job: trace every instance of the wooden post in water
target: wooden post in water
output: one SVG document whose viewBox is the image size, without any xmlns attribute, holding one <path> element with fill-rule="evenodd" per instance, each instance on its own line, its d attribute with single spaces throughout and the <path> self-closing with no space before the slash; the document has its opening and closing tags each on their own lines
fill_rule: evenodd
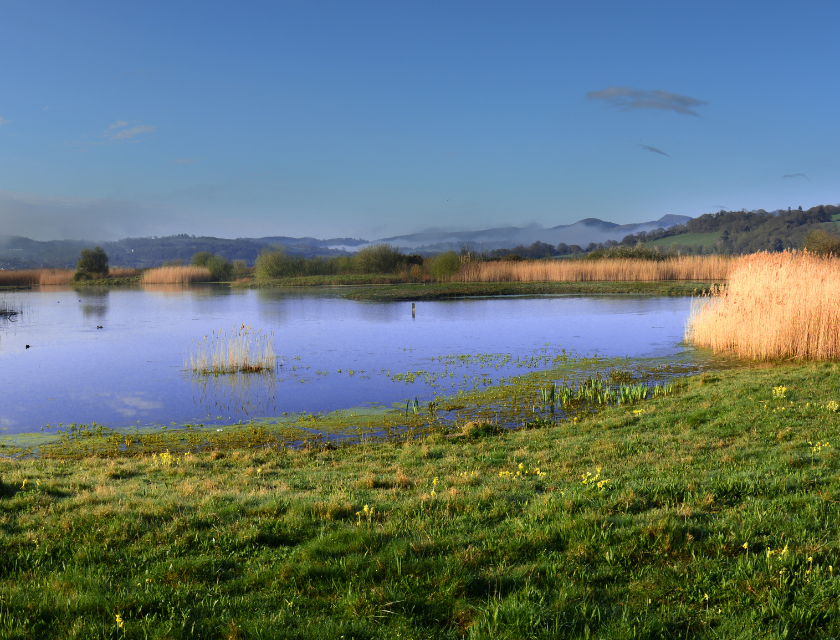
<svg viewBox="0 0 840 640">
<path fill-rule="evenodd" d="M 412 302 L 412 318 L 415 318 L 415 304 L 416 303 Z"/>
</svg>

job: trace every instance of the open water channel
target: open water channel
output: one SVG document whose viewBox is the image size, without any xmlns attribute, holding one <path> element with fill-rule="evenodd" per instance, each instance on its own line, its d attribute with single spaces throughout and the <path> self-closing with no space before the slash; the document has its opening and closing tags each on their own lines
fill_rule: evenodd
<svg viewBox="0 0 840 640">
<path fill-rule="evenodd" d="M 28 433 L 63 424 L 96 422 L 114 428 L 192 423 L 209 425 L 298 412 L 322 412 L 361 406 L 387 406 L 497 383 L 503 378 L 551 367 L 557 356 L 566 353 L 609 357 L 693 359 L 694 350 L 683 344 L 684 325 L 690 310 L 690 298 L 549 296 L 532 298 L 480 298 L 417 303 L 415 318 L 408 302 L 352 302 L 341 297 L 346 290 L 238 290 L 216 286 L 150 286 L 141 289 L 49 288 L 0 293 L 0 301 L 21 311 L 13 320 L 0 320 L 0 434 Z M 271 374 L 195 375 L 187 368 L 191 347 L 213 331 L 229 331 L 244 324 L 273 335 L 278 368 Z"/>
</svg>

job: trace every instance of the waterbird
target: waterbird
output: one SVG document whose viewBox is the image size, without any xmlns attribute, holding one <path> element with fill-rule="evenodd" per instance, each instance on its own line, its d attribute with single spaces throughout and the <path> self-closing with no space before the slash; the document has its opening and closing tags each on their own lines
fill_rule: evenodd
<svg viewBox="0 0 840 640">
<path fill-rule="evenodd" d="M 31 348 L 30 347 L 30 345 L 26 344 L 25 347 L 27 349 Z"/>
<path fill-rule="evenodd" d="M 95 327 L 98 329 L 103 329 L 103 326 L 99 325 Z"/>
</svg>

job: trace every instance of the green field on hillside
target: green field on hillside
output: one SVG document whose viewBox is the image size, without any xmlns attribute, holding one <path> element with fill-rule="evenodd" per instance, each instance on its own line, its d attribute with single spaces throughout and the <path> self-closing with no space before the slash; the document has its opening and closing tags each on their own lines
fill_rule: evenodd
<svg viewBox="0 0 840 640">
<path fill-rule="evenodd" d="M 687 233 L 663 238 L 645 243 L 648 247 L 658 246 L 663 248 L 667 248 L 675 244 L 681 246 L 691 246 L 700 245 L 706 247 L 712 247 L 716 241 L 720 238 L 721 231 L 705 233 Z"/>
</svg>

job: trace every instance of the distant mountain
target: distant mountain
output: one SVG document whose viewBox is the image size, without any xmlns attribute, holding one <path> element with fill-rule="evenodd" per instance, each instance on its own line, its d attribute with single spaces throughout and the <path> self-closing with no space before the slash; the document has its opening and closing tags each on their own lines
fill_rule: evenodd
<svg viewBox="0 0 840 640">
<path fill-rule="evenodd" d="M 280 245 L 289 253 L 306 257 L 346 255 L 371 244 L 388 243 L 407 251 L 430 254 L 459 248 L 466 243 L 480 249 L 490 250 L 531 244 L 537 241 L 555 245 L 561 242 L 584 247 L 591 242 L 599 243 L 610 239 L 621 240 L 625 235 L 686 223 L 691 217 L 667 215 L 656 221 L 623 225 L 590 218 L 568 225 L 544 228 L 538 226 L 508 227 L 466 232 L 450 232 L 430 231 L 369 241 L 355 238 L 334 238 L 323 240 L 310 237 L 299 238 L 282 236 L 229 239 L 182 234 L 164 237 L 125 238 L 117 241 L 99 242 L 80 240 L 38 241 L 18 236 L 0 236 L 0 268 L 74 267 L 81 249 L 101 245 L 108 255 L 111 266 L 152 267 L 167 261 L 179 260 L 188 263 L 195 252 L 204 251 L 222 255 L 230 260 L 242 259 L 252 266 L 258 254 L 267 246 Z"/>
<path fill-rule="evenodd" d="M 599 243 L 609 240 L 621 241 L 627 235 L 687 223 L 692 217 L 668 214 L 655 221 L 621 225 L 594 218 L 587 218 L 572 224 L 545 228 L 537 226 L 495 228 L 477 231 L 451 232 L 431 231 L 379 239 L 371 243 L 387 243 L 408 250 L 424 253 L 438 252 L 453 249 L 458 249 L 465 244 L 472 244 L 478 249 L 490 250 L 531 244 L 538 241 L 553 245 L 563 242 L 569 245 L 576 244 L 584 247 L 591 242 Z"/>
<path fill-rule="evenodd" d="M 167 237 L 127 238 L 116 241 L 101 242 L 74 240 L 37 241 L 17 236 L 0 236 L 0 268 L 74 267 L 83 248 L 91 248 L 98 244 L 106 251 L 111 265 L 142 268 L 158 266 L 165 262 L 178 260 L 188 264 L 193 254 L 202 251 L 223 255 L 230 260 L 244 260 L 252 266 L 258 254 L 268 246 L 276 245 L 283 246 L 288 253 L 305 257 L 347 255 L 346 251 L 325 246 L 325 241 L 312 238 L 277 237 L 228 239 L 211 237 L 199 237 L 181 234 Z M 347 238 L 335 239 L 345 244 L 366 245 L 367 241 Z"/>
</svg>

